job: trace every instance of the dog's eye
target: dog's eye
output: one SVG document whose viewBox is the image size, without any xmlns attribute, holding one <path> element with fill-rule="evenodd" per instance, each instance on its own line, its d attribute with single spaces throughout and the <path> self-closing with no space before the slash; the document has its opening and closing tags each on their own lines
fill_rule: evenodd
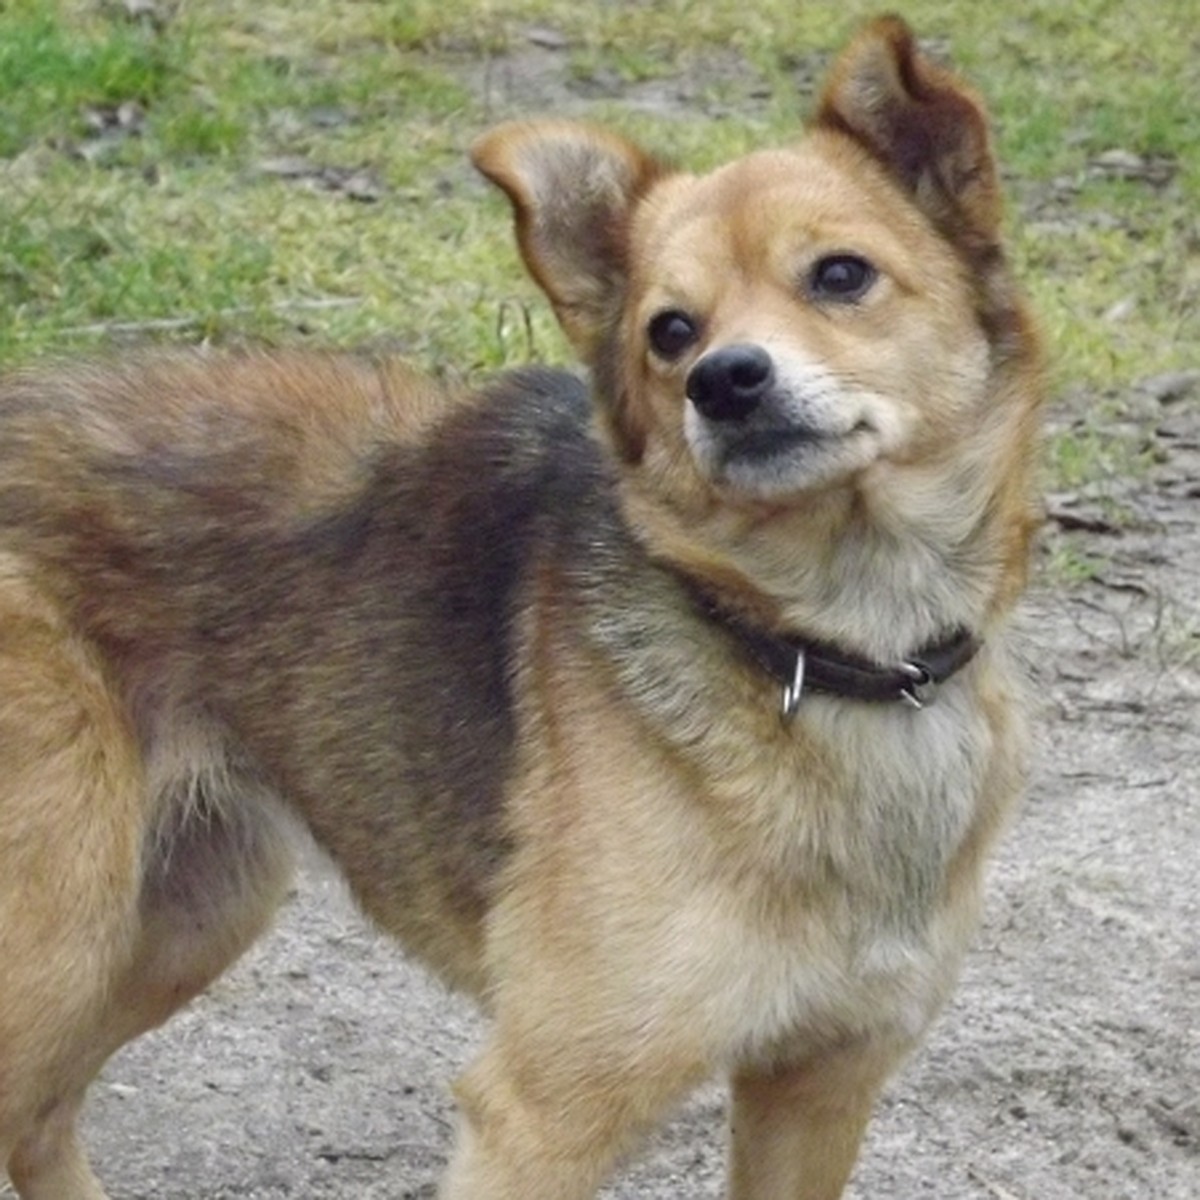
<svg viewBox="0 0 1200 1200">
<path fill-rule="evenodd" d="M 813 266 L 809 279 L 809 290 L 815 299 L 847 303 L 856 302 L 866 294 L 877 278 L 877 271 L 871 263 L 860 256 L 849 254 L 839 254 L 823 257 Z"/>
<path fill-rule="evenodd" d="M 698 336 L 698 328 L 694 319 L 680 310 L 670 309 L 656 314 L 649 323 L 647 332 L 651 347 L 661 357 L 668 360 L 674 359 L 695 342 Z"/>
</svg>

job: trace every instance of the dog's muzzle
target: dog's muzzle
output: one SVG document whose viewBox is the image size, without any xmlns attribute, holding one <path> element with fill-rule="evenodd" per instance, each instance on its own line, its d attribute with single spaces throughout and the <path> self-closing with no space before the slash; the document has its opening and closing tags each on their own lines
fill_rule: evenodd
<svg viewBox="0 0 1200 1200">
<path fill-rule="evenodd" d="M 701 416 L 710 421 L 719 422 L 741 421 L 753 414 L 774 386 L 775 372 L 771 356 L 759 346 L 752 344 L 733 344 L 713 351 L 703 356 L 692 368 L 687 377 L 685 387 L 686 395 Z"/>
</svg>

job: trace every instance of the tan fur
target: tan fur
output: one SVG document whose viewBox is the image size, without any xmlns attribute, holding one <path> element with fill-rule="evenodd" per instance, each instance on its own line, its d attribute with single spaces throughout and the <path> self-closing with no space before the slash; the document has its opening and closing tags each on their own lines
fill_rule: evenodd
<svg viewBox="0 0 1200 1200">
<path fill-rule="evenodd" d="M 673 171 L 614 134 L 561 120 L 501 126 L 475 147 L 475 162 L 513 201 L 521 251 L 593 376 L 594 438 L 575 382 L 554 373 L 516 375 L 477 395 L 448 396 L 397 365 L 309 355 L 173 356 L 44 370 L 0 381 L 0 1156 L 23 1200 L 103 1200 L 73 1131 L 86 1086 L 111 1052 L 204 989 L 269 922 L 290 876 L 290 825 L 302 824 L 340 866 L 364 910 L 452 983 L 477 993 L 493 1020 L 491 1038 L 457 1086 L 463 1125 L 439 1194 L 445 1200 L 588 1200 L 621 1157 L 696 1084 L 717 1073 L 732 1080 L 732 1200 L 837 1200 L 849 1176 L 876 1094 L 948 997 L 977 918 L 984 858 L 1022 785 L 1026 740 L 1007 624 L 1023 585 L 1035 516 L 1032 473 L 1041 385 L 1038 346 L 999 247 L 1000 202 L 985 120 L 975 94 L 921 56 L 901 22 L 871 24 L 837 63 L 810 132 L 795 147 L 752 154 L 701 178 Z M 928 709 L 810 694 L 783 720 L 777 683 L 712 612 L 697 607 L 695 588 L 761 629 L 833 643 L 885 666 L 961 626 L 983 645 Z M 706 412 L 697 394 L 703 364 L 747 344 L 768 355 L 772 379 L 748 413 Z M 861 292 L 842 298 L 817 285 L 819 265 L 847 254 L 871 265 Z M 649 330 L 669 311 L 686 313 L 696 336 L 676 354 L 658 351 Z"/>
</svg>

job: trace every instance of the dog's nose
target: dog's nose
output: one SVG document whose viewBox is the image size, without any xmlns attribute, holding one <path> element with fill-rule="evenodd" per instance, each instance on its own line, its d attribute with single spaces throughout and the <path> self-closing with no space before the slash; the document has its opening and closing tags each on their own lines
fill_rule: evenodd
<svg viewBox="0 0 1200 1200">
<path fill-rule="evenodd" d="M 769 354 L 759 346 L 752 344 L 734 344 L 711 352 L 700 359 L 689 372 L 686 382 L 686 395 L 702 416 L 712 421 L 730 421 L 744 419 L 756 409 L 774 382 L 773 362 Z"/>
</svg>

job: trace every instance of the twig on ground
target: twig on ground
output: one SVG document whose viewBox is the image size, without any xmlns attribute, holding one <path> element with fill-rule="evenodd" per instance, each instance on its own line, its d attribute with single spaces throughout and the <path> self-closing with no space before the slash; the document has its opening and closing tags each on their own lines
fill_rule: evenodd
<svg viewBox="0 0 1200 1200">
<path fill-rule="evenodd" d="M 267 306 L 241 306 L 175 317 L 150 319 L 142 321 L 101 322 L 82 326 L 69 327 L 59 332 L 64 336 L 118 335 L 170 331 L 184 329 L 210 321 L 265 312 L 275 312 L 323 310 L 356 306 L 363 302 L 362 297 L 327 297 L 314 299 L 285 301 Z"/>
<path fill-rule="evenodd" d="M 968 1177 L 985 1188 L 997 1200 L 1020 1200 L 1017 1195 L 985 1176 L 973 1166 L 968 1165 L 967 1170 Z"/>
</svg>

